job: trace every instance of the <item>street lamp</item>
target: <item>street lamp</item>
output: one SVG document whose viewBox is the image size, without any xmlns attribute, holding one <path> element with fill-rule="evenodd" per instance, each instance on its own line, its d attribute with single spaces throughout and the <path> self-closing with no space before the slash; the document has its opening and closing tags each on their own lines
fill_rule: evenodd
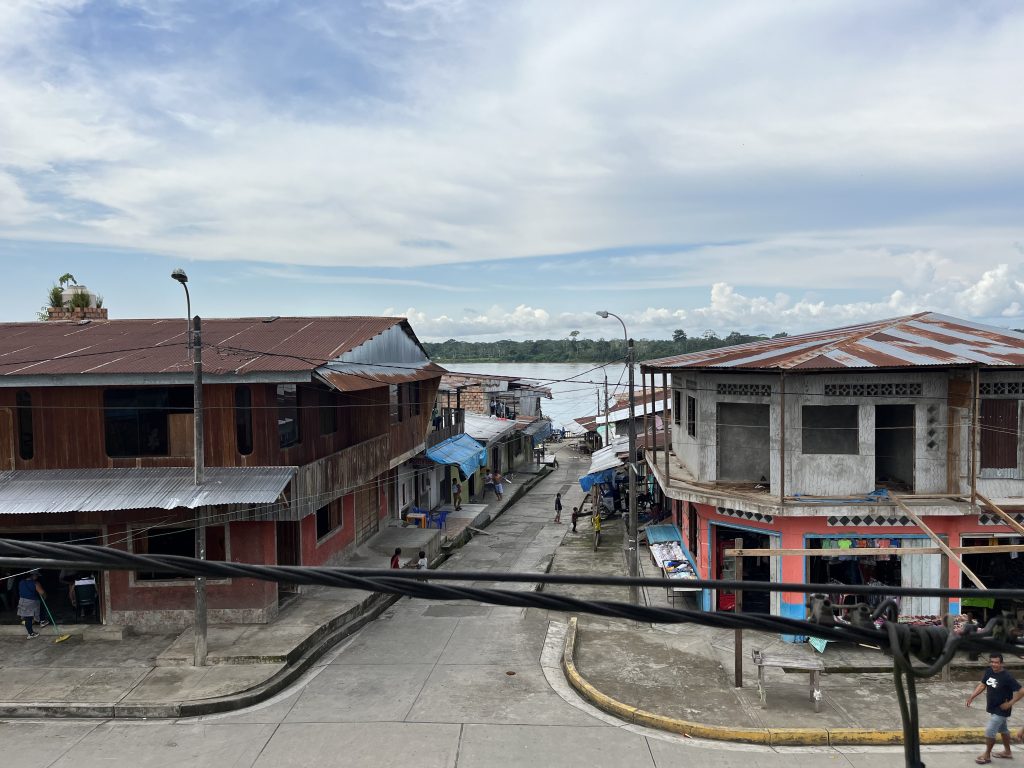
<svg viewBox="0 0 1024 768">
<path fill-rule="evenodd" d="M 629 518 L 627 529 L 627 549 L 626 556 L 629 577 L 636 578 L 638 574 L 638 542 L 637 538 L 638 522 L 637 515 L 636 448 L 635 401 L 634 374 L 634 344 L 621 317 L 606 310 L 599 310 L 596 314 L 605 319 L 612 316 L 619 321 L 623 329 L 626 346 L 626 361 L 628 369 L 629 413 L 628 431 L 629 439 L 629 458 L 628 462 L 629 492 L 628 500 Z M 639 606 L 639 588 L 635 585 L 630 585 L 630 602 Z"/>
<path fill-rule="evenodd" d="M 201 323 L 200 316 L 191 317 L 190 297 L 187 284 L 188 278 L 184 270 L 178 268 L 171 273 L 171 278 L 180 283 L 185 290 L 187 309 L 191 324 L 188 333 L 188 344 L 193 364 L 194 481 L 195 486 L 201 486 L 204 478 L 204 449 L 203 388 Z M 195 580 L 194 663 L 196 667 L 206 665 L 207 649 L 207 609 L 205 577 L 197 576 Z M 195 554 L 197 559 L 206 560 L 206 534 L 205 507 L 200 507 L 196 510 L 195 529 Z"/>
</svg>

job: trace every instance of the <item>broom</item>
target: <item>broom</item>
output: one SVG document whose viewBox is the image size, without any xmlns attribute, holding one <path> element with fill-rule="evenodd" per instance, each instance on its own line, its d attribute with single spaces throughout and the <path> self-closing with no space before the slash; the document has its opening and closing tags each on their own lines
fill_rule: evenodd
<svg viewBox="0 0 1024 768">
<path fill-rule="evenodd" d="M 40 599 L 45 610 L 56 633 L 54 644 L 58 644 L 70 639 L 71 635 L 69 634 L 61 634 L 58 626 L 44 598 L 40 594 Z"/>
</svg>

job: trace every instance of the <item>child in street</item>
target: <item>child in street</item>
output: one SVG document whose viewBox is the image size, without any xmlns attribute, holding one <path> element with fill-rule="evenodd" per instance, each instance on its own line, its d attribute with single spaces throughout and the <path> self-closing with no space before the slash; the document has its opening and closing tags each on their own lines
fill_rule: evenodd
<svg viewBox="0 0 1024 768">
<path fill-rule="evenodd" d="M 555 514 L 554 523 L 561 524 L 561 517 L 562 507 L 561 494 L 556 492 L 556 494 L 554 505 L 555 509 Z"/>
<path fill-rule="evenodd" d="M 573 507 L 571 518 L 572 526 L 572 532 L 577 532 L 577 524 L 579 515 L 579 511 L 577 507 Z"/>
<path fill-rule="evenodd" d="M 461 510 L 462 502 L 462 488 L 461 484 L 457 478 L 452 478 L 452 499 L 455 511 Z"/>
<path fill-rule="evenodd" d="M 390 565 L 390 569 L 399 569 L 401 566 L 400 561 L 400 557 L 402 553 L 401 548 L 396 548 L 391 558 Z"/>
<path fill-rule="evenodd" d="M 429 566 L 426 555 L 426 552 L 421 550 L 418 554 L 417 569 L 420 570 L 426 570 Z"/>
</svg>

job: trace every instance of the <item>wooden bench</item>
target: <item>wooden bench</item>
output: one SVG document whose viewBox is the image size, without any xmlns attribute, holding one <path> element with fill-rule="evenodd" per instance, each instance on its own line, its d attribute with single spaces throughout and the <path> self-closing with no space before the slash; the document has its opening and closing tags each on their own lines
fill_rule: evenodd
<svg viewBox="0 0 1024 768">
<path fill-rule="evenodd" d="M 809 672 L 810 677 L 809 700 L 814 703 L 815 713 L 820 712 L 822 695 L 820 685 L 820 679 L 824 666 L 821 660 L 813 658 L 801 657 L 779 653 L 766 653 L 758 649 L 752 649 L 752 659 L 757 667 L 758 675 L 758 690 L 762 708 L 767 708 L 766 691 L 764 680 L 764 667 L 780 668 L 785 672 Z"/>
</svg>

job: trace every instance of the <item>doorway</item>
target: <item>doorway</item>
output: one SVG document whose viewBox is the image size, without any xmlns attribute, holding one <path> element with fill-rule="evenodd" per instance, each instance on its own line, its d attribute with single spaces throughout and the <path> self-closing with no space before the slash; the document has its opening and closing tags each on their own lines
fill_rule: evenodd
<svg viewBox="0 0 1024 768">
<path fill-rule="evenodd" d="M 743 549 L 766 549 L 771 547 L 772 533 L 751 530 L 715 523 L 711 527 L 714 550 L 714 579 L 735 580 L 736 579 L 767 582 L 772 580 L 773 560 L 779 559 L 766 556 L 739 558 L 742 565 L 742 573 L 736 573 L 736 558 L 726 557 L 724 551 L 734 547 L 736 539 L 741 539 Z M 772 593 L 744 591 L 742 613 L 770 613 L 772 606 Z M 714 610 L 735 611 L 735 593 L 717 589 L 714 600 Z"/>
<path fill-rule="evenodd" d="M 914 492 L 914 473 L 915 457 L 914 452 L 915 418 L 913 405 L 875 405 L 875 480 L 879 487 L 884 487 L 895 491 Z"/>
<path fill-rule="evenodd" d="M 719 402 L 717 408 L 717 480 L 721 482 L 768 484 L 770 475 L 770 427 L 769 423 L 770 405 Z"/>
<path fill-rule="evenodd" d="M 278 565 L 294 566 L 301 565 L 301 523 L 297 521 L 276 521 L 276 549 Z M 286 595 L 293 595 L 299 592 L 299 585 L 283 582 L 278 582 L 279 600 Z"/>
</svg>

